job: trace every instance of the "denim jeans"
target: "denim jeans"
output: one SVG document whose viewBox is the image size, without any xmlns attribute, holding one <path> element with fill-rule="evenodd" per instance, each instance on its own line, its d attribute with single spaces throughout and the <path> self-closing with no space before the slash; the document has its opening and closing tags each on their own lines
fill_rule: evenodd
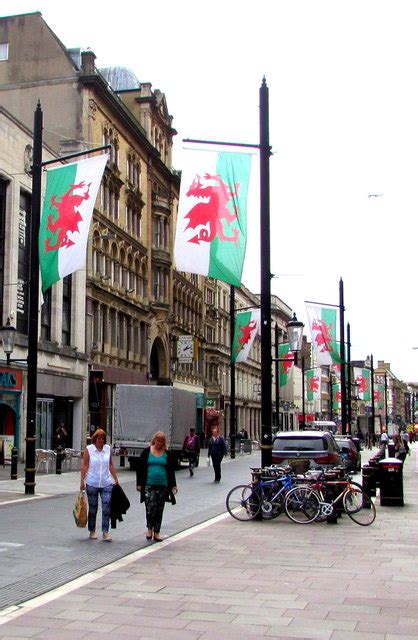
<svg viewBox="0 0 418 640">
<path fill-rule="evenodd" d="M 88 501 L 89 510 L 88 511 L 88 530 L 93 533 L 96 529 L 96 520 L 98 508 L 98 497 L 101 496 L 102 516 L 102 531 L 106 533 L 109 529 L 110 513 L 112 490 L 113 485 L 112 484 L 102 488 L 93 487 L 89 485 L 86 485 L 86 490 Z"/>
</svg>

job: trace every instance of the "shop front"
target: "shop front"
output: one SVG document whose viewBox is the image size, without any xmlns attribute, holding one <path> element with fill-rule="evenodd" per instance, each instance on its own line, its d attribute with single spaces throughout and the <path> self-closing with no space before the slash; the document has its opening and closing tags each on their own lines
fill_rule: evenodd
<svg viewBox="0 0 418 640">
<path fill-rule="evenodd" d="M 14 369 L 7 367 L 2 367 L 0 370 L 0 456 L 5 461 L 10 460 L 12 447 L 18 445 L 20 432 L 21 416 L 22 376 L 22 370 Z"/>
</svg>

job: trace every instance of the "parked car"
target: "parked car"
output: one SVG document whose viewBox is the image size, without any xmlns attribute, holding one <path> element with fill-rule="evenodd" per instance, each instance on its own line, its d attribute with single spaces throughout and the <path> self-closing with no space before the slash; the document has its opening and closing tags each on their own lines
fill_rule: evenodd
<svg viewBox="0 0 418 640">
<path fill-rule="evenodd" d="M 305 431 L 300 431 L 282 432 L 276 435 L 273 441 L 272 459 L 273 463 L 281 465 L 285 464 L 293 467 L 299 472 L 312 468 L 328 468 L 340 465 L 344 463 L 340 450 L 332 434 L 328 431 Z"/>
<path fill-rule="evenodd" d="M 340 449 L 341 453 L 346 465 L 347 469 L 353 471 L 361 471 L 361 454 L 359 449 L 354 441 L 351 437 L 347 436 L 340 436 L 336 435 L 335 439 Z"/>
</svg>

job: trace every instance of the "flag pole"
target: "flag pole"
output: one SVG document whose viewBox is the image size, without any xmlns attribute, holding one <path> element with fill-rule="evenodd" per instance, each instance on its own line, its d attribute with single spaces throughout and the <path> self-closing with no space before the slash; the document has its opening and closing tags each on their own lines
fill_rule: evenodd
<svg viewBox="0 0 418 640">
<path fill-rule="evenodd" d="M 233 357 L 234 336 L 235 330 L 235 286 L 230 284 L 230 348 L 231 352 L 230 365 L 230 441 L 230 455 L 231 459 L 235 459 L 236 429 L 236 403 L 235 380 L 235 361 Z"/>
<path fill-rule="evenodd" d="M 350 324 L 351 323 L 347 322 L 347 423 L 349 426 L 349 434 L 353 435 L 352 434 L 352 408 L 351 404 L 352 398 L 352 392 L 351 357 L 351 331 Z"/>
<path fill-rule="evenodd" d="M 342 278 L 340 278 L 339 285 L 339 289 L 340 333 L 340 348 L 341 370 L 340 378 L 341 384 L 341 410 L 342 432 L 344 436 L 347 432 L 347 398 L 346 375 L 345 343 L 344 332 L 345 334 L 344 313 L 344 287 Z"/>
<path fill-rule="evenodd" d="M 32 202 L 30 226 L 31 236 L 30 259 L 29 310 L 27 373 L 27 395 L 26 426 L 25 483 L 25 494 L 34 495 L 35 491 L 36 414 L 37 404 L 37 372 L 38 350 L 39 278 L 39 258 L 38 239 L 40 223 L 42 163 L 42 146 L 43 114 L 39 100 L 34 115 L 33 154 L 32 177 Z"/>
<path fill-rule="evenodd" d="M 30 272 L 29 295 L 28 330 L 27 375 L 26 435 L 25 440 L 26 444 L 25 453 L 25 494 L 34 496 L 36 483 L 35 455 L 36 443 L 37 391 L 38 349 L 39 314 L 39 249 L 38 242 L 41 212 L 42 168 L 47 165 L 60 162 L 74 157 L 109 148 L 111 145 L 106 145 L 82 152 L 78 152 L 62 157 L 42 162 L 43 144 L 43 113 L 39 99 L 34 115 L 33 148 L 32 181 L 32 201 L 30 225 Z"/>
<path fill-rule="evenodd" d="M 270 466 L 272 462 L 272 390 L 271 315 L 271 282 L 270 259 L 270 186 L 269 163 L 271 152 L 269 141 L 269 95 L 265 77 L 259 90 L 260 106 L 260 244 L 260 266 L 261 286 L 260 290 L 261 316 L 261 463 L 262 467 Z"/>
</svg>

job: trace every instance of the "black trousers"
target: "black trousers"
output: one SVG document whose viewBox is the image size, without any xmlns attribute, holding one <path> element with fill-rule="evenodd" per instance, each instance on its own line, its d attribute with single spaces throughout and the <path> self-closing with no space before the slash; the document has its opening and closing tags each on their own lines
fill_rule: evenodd
<svg viewBox="0 0 418 640">
<path fill-rule="evenodd" d="M 215 476 L 215 481 L 219 481 L 221 478 L 221 461 L 222 463 L 223 456 L 216 455 L 212 455 L 211 458 Z"/>
</svg>

